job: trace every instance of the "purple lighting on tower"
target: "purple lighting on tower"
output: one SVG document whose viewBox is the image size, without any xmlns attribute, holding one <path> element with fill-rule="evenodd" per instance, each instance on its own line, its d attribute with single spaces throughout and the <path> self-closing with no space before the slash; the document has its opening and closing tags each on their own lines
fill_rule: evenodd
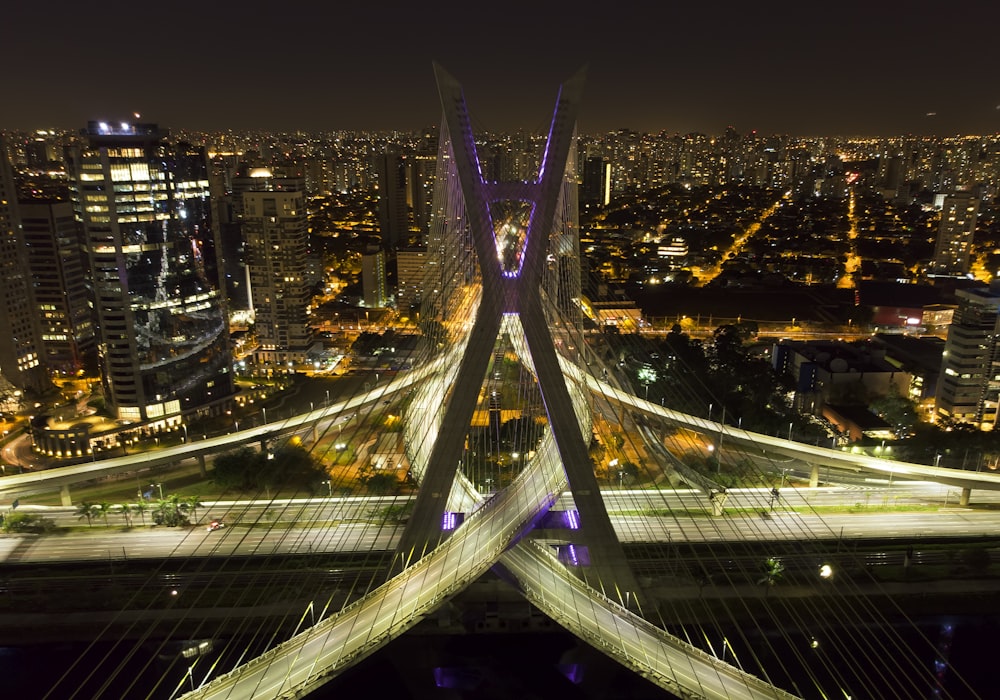
<svg viewBox="0 0 1000 700">
<path fill-rule="evenodd" d="M 464 513 L 458 512 L 451 512 L 447 511 L 443 513 L 442 522 L 442 530 L 448 531 L 456 529 L 464 520 Z"/>
<path fill-rule="evenodd" d="M 580 526 L 579 513 L 575 510 L 567 510 L 566 515 L 567 527 L 570 529 L 577 530 Z"/>
</svg>

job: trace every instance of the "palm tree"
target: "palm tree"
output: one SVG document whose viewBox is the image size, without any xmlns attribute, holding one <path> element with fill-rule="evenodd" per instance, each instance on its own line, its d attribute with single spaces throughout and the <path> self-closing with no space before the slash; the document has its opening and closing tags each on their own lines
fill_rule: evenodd
<svg viewBox="0 0 1000 700">
<path fill-rule="evenodd" d="M 81 502 L 77 508 L 76 514 L 78 515 L 78 519 L 86 519 L 88 523 L 88 526 L 92 527 L 92 520 L 97 514 L 97 506 L 88 502 Z"/>
<path fill-rule="evenodd" d="M 196 509 L 204 506 L 204 503 L 200 501 L 200 496 L 194 495 L 183 497 L 181 507 L 186 510 L 190 510 L 192 514 L 192 520 L 196 522 L 197 518 Z"/>
<path fill-rule="evenodd" d="M 764 584 L 768 586 L 766 590 L 766 595 L 782 576 L 785 568 L 780 559 L 774 557 L 770 557 L 765 560 L 764 572 L 764 576 L 758 580 L 758 584 Z"/>
<path fill-rule="evenodd" d="M 105 502 L 101 502 L 95 506 L 96 512 L 99 516 L 103 518 L 107 527 L 109 527 L 108 519 L 108 515 L 112 509 L 112 504 Z"/>
<path fill-rule="evenodd" d="M 130 506 L 126 504 L 119 504 L 114 506 L 116 514 L 120 514 L 123 518 L 127 527 L 131 527 L 132 525 L 130 516 L 131 510 Z"/>
<path fill-rule="evenodd" d="M 147 525 L 145 524 L 145 513 L 150 510 L 149 506 L 144 500 L 139 502 L 131 505 L 131 510 L 135 513 L 139 514 L 142 520 L 143 526 Z"/>
</svg>

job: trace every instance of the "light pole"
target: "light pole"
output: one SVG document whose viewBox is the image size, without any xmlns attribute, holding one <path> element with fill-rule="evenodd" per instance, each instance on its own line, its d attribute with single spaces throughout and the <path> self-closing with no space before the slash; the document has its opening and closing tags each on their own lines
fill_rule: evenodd
<svg viewBox="0 0 1000 700">
<path fill-rule="evenodd" d="M 332 497 L 332 484 L 331 480 L 323 480 L 322 484 L 327 486 L 328 488 L 329 496 Z"/>
<path fill-rule="evenodd" d="M 151 488 L 155 487 L 157 488 L 159 492 L 160 500 L 164 499 L 162 487 L 162 483 L 157 483 L 153 484 L 149 484 Z"/>
<path fill-rule="evenodd" d="M 714 405 L 713 403 L 709 403 L 708 408 L 708 421 L 711 421 L 711 418 Z"/>
<path fill-rule="evenodd" d="M 330 391 L 327 389 L 325 393 L 326 395 L 326 400 L 325 407 L 327 408 L 329 407 L 330 397 Z"/>
<path fill-rule="evenodd" d="M 182 427 L 184 432 L 184 443 L 187 444 L 189 440 L 188 429 L 187 425 L 182 423 Z"/>
<path fill-rule="evenodd" d="M 934 466 L 938 468 L 941 457 L 941 453 L 937 453 L 935 456 L 935 459 Z"/>
<path fill-rule="evenodd" d="M 788 441 L 792 441 L 792 435 L 793 423 L 789 421 L 788 434 Z"/>
<path fill-rule="evenodd" d="M 264 424 L 267 424 L 267 417 L 266 408 L 262 407 L 263 420 Z"/>
</svg>

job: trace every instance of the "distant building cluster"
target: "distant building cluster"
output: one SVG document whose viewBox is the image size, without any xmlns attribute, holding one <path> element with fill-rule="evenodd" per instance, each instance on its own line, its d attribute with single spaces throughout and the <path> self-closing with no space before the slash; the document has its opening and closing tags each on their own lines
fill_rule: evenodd
<svg viewBox="0 0 1000 700">
<path fill-rule="evenodd" d="M 0 165 L 0 372 L 19 391 L 43 393 L 53 377 L 100 376 L 108 406 L 118 420 L 169 427 L 191 416 L 224 410 L 234 393 L 232 355 L 275 368 L 309 362 L 322 353 L 324 336 L 390 316 L 401 323 L 419 324 L 429 271 L 444 263 L 433 242 L 434 218 L 452 214 L 433 210 L 435 188 L 441 188 L 437 127 L 418 133 L 169 133 L 153 123 L 93 121 L 78 132 L 50 130 L 5 134 Z M 574 301 L 595 326 L 640 332 L 657 312 L 635 300 L 665 284 L 727 291 L 770 290 L 790 284 L 839 287 L 855 295 L 855 305 L 873 309 L 872 329 L 908 330 L 947 338 L 938 372 L 895 371 L 891 384 L 934 405 L 933 415 L 990 428 L 996 423 L 999 386 L 995 343 L 1000 315 L 988 283 L 1000 270 L 1000 226 L 996 203 L 1000 181 L 1000 137 L 807 138 L 756 134 L 645 134 L 625 129 L 601 135 L 578 135 L 574 157 L 583 286 Z M 480 134 L 475 145 L 484 182 L 508 182 L 532 178 L 540 167 L 545 134 Z M 793 364 L 822 405 L 838 382 L 836 362 L 826 369 L 822 357 L 854 361 L 827 348 Z M 945 297 L 914 302 L 900 289 L 949 285 Z M 516 231 L 513 245 L 498 241 L 498 254 L 517 254 Z"/>
</svg>

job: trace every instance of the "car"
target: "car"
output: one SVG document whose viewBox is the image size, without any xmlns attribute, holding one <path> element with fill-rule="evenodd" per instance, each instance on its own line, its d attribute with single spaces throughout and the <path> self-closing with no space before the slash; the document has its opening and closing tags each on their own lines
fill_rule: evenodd
<svg viewBox="0 0 1000 700">
<path fill-rule="evenodd" d="M 221 521 L 217 520 L 213 520 L 208 523 L 207 527 L 207 531 L 213 531 L 221 529 L 225 527 L 225 523 Z"/>
</svg>

